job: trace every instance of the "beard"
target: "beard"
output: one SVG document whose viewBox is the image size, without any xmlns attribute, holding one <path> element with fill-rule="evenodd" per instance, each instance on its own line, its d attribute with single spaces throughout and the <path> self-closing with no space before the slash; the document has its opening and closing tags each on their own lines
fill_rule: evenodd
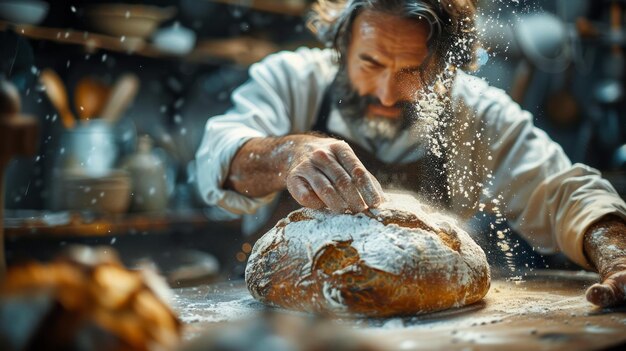
<svg viewBox="0 0 626 351">
<path fill-rule="evenodd" d="M 382 105 L 378 98 L 371 96 L 361 96 L 351 83 L 345 67 L 341 67 L 330 87 L 330 93 L 333 104 L 337 107 L 345 121 L 368 139 L 375 140 L 385 141 L 394 139 L 401 131 L 405 130 L 415 123 L 417 112 L 416 103 L 405 101 L 398 102 L 393 106 L 401 111 L 399 118 L 388 118 L 376 116 L 367 116 L 367 110 L 369 105 Z"/>
<path fill-rule="evenodd" d="M 445 96 L 434 92 L 434 83 L 416 91 L 416 101 L 399 101 L 393 107 L 400 110 L 399 118 L 392 118 L 368 115 L 367 110 L 369 105 L 382 105 L 379 99 L 373 96 L 361 96 L 350 80 L 346 68 L 342 65 L 330 87 L 330 93 L 332 102 L 338 109 L 345 121 L 358 132 L 370 140 L 381 141 L 389 141 L 394 139 L 403 131 L 407 130 L 419 136 L 426 137 L 438 131 L 442 124 L 449 99 Z"/>
<path fill-rule="evenodd" d="M 348 71 L 342 64 L 330 87 L 330 91 L 332 102 L 338 109 L 345 121 L 368 139 L 378 141 L 390 141 L 397 137 L 402 131 L 409 130 L 423 135 L 429 128 L 421 128 L 419 122 L 426 114 L 424 109 L 425 105 L 423 101 L 399 101 L 393 107 L 400 110 L 400 115 L 396 118 L 367 115 L 367 110 L 369 105 L 382 105 L 379 99 L 374 96 L 361 96 L 353 85 L 348 75 Z M 428 97 L 432 101 L 432 94 L 427 94 L 426 91 L 417 91 L 416 96 Z"/>
</svg>

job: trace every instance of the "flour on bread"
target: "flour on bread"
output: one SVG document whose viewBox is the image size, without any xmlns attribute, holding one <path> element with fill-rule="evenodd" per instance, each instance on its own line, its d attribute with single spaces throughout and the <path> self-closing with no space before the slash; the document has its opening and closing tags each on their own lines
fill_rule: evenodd
<svg viewBox="0 0 626 351">
<path fill-rule="evenodd" d="M 251 254 L 246 273 L 246 280 L 254 274 L 256 287 L 249 290 L 261 301 L 264 296 L 256 296 L 271 283 L 272 276 L 283 273 L 287 270 L 297 270 L 297 274 L 289 274 L 292 284 L 305 290 L 315 284 L 311 280 L 318 256 L 329 246 L 348 244 L 358 252 L 358 262 L 338 268 L 326 276 L 317 272 L 317 278 L 322 277 L 321 293 L 311 295 L 316 299 L 325 299 L 326 307 L 336 311 L 346 311 L 341 289 L 346 286 L 333 286 L 334 277 L 354 274 L 365 267 L 396 276 L 400 280 L 409 279 L 413 282 L 420 281 L 421 276 L 433 277 L 434 272 L 444 281 L 450 281 L 467 291 L 465 287 L 474 283 L 474 279 L 484 279 L 484 274 L 480 275 L 474 267 L 487 267 L 485 255 L 464 230 L 452 219 L 436 212 L 407 195 L 394 195 L 390 201 L 379 208 L 371 210 L 372 217 L 364 214 L 339 214 L 324 210 L 303 209 L 295 212 L 298 216 L 289 216 L 280 222 L 257 242 Z M 384 224 L 382 220 L 393 216 L 394 211 L 404 211 L 415 215 L 426 225 L 427 229 L 406 227 L 393 224 Z M 436 231 L 442 231 L 460 244 L 456 250 L 446 244 Z M 456 305 L 462 305 L 466 302 L 462 296 Z"/>
</svg>

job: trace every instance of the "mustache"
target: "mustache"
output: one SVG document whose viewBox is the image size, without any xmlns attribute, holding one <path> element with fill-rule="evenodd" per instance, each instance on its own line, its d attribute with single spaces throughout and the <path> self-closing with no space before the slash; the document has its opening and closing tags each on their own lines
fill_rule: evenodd
<svg viewBox="0 0 626 351">
<path fill-rule="evenodd" d="M 370 105 L 387 106 L 382 103 L 378 97 L 369 95 L 360 96 L 361 104 L 366 106 Z M 408 111 L 412 109 L 415 103 L 410 101 L 398 101 L 391 107 L 403 110 L 404 111 Z"/>
<path fill-rule="evenodd" d="M 355 121 L 363 118 L 369 105 L 375 105 L 384 106 L 378 97 L 371 95 L 360 95 L 350 80 L 346 68 L 341 66 L 330 87 L 331 98 L 342 114 L 347 119 Z M 416 102 L 408 101 L 398 101 L 392 106 L 400 109 L 402 117 L 400 123 L 403 128 L 408 126 L 416 119 L 417 113 Z"/>
</svg>

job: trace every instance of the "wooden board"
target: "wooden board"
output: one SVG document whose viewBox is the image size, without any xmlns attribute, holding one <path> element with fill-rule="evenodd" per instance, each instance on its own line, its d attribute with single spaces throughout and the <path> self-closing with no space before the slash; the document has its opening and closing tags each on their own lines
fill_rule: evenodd
<svg viewBox="0 0 626 351">
<path fill-rule="evenodd" d="M 508 350 L 569 350 L 602 349 L 626 344 L 626 308 L 602 310 L 588 303 L 584 297 L 585 288 L 598 279 L 596 274 L 585 272 L 553 271 L 528 272 L 522 280 L 513 281 L 501 278 L 493 280 L 491 289 L 484 300 L 471 306 L 420 316 L 379 320 L 363 319 L 339 321 L 342 326 L 349 326 L 351 336 L 382 350 Z M 193 339 L 209 332 L 215 327 L 226 328 L 240 320 L 258 316 L 264 309 L 263 305 L 253 300 L 242 281 L 231 282 L 176 290 L 175 307 L 186 326 L 186 339 Z"/>
</svg>

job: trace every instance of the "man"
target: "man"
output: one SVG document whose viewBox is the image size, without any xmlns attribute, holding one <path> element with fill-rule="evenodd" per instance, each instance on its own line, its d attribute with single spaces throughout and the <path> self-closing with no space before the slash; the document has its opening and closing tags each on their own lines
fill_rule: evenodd
<svg viewBox="0 0 626 351">
<path fill-rule="evenodd" d="M 477 42 L 474 21 L 477 0 L 367 0 L 321 1 L 315 6 L 310 22 L 312 28 L 333 50 L 304 49 L 276 54 L 251 67 L 250 80 L 233 94 L 234 107 L 224 115 L 209 119 L 203 142 L 197 154 L 199 187 L 207 203 L 238 213 L 252 213 L 268 204 L 285 188 L 301 206 L 356 212 L 375 207 L 386 199 L 382 187 L 411 190 L 441 209 L 465 218 L 484 210 L 506 218 L 511 226 L 541 251 L 561 250 L 581 266 L 597 269 L 602 278 L 602 284 L 596 284 L 587 291 L 588 300 L 600 306 L 624 304 L 626 285 L 626 205 L 598 172 L 584 165 L 572 165 L 560 147 L 532 125 L 532 117 L 502 92 L 463 72 L 473 64 Z"/>
</svg>

